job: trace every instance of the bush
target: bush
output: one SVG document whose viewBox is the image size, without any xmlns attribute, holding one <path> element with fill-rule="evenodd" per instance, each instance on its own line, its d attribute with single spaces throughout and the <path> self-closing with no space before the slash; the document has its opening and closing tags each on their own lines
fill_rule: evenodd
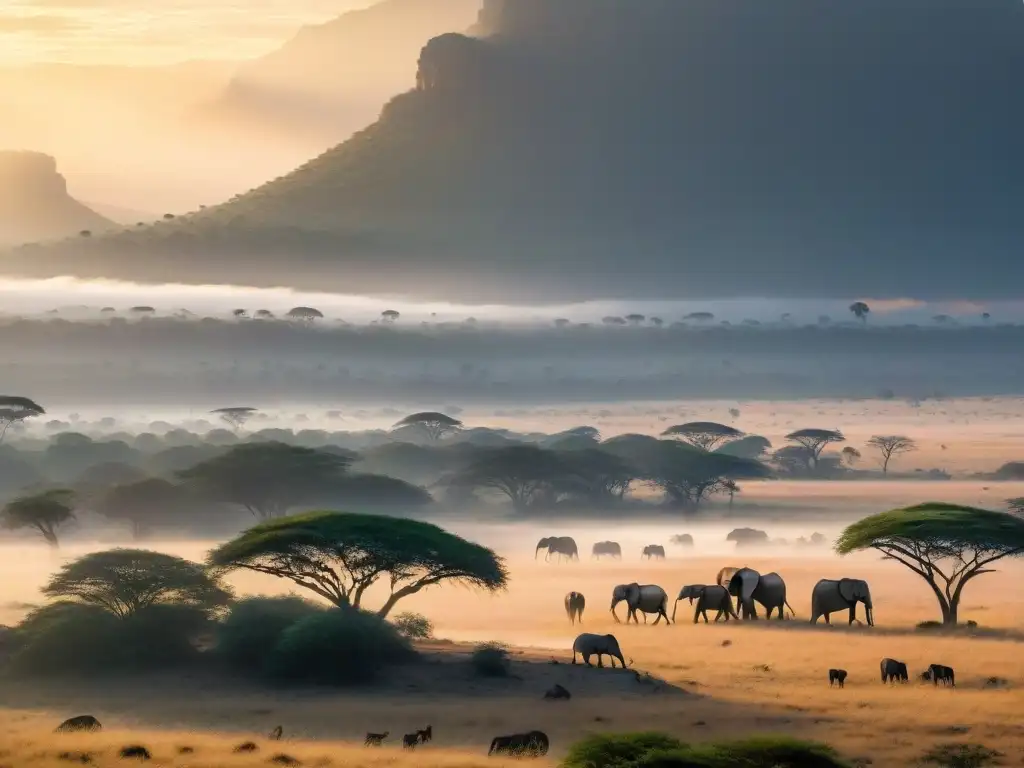
<svg viewBox="0 0 1024 768">
<path fill-rule="evenodd" d="M 491 642 L 479 645 L 474 650 L 471 657 L 471 662 L 476 674 L 485 677 L 504 677 L 509 675 L 511 664 L 507 648 L 499 643 Z"/>
<path fill-rule="evenodd" d="M 369 682 L 386 666 L 411 661 L 416 656 L 408 642 L 393 626 L 375 615 L 353 609 L 338 608 L 315 613 L 299 620 L 284 630 L 268 661 L 268 671 L 281 682 L 341 685 Z"/>
<path fill-rule="evenodd" d="M 921 763 L 943 766 L 949 768 L 981 768 L 985 766 L 998 764 L 998 759 L 1004 755 L 999 752 L 978 744 L 942 744 L 934 747 L 921 758 Z"/>
<path fill-rule="evenodd" d="M 824 745 L 782 737 L 762 737 L 739 741 L 690 746 L 664 734 L 652 732 L 596 735 L 572 745 L 562 768 L 843 768 L 846 764 L 838 758 L 832 749 Z"/>
<path fill-rule="evenodd" d="M 427 618 L 420 614 L 409 612 L 404 612 L 395 617 L 392 622 L 398 632 L 406 638 L 416 640 L 426 640 L 432 637 L 434 628 L 432 622 Z"/>
<path fill-rule="evenodd" d="M 34 675 L 91 674 L 155 670 L 194 660 L 199 653 L 193 641 L 209 624 L 205 611 L 194 606 L 156 605 L 142 609 L 123 619 L 101 608 L 77 603 L 58 602 L 33 611 L 15 628 L 10 666 L 13 672 Z"/>
<path fill-rule="evenodd" d="M 310 616 L 328 610 L 298 597 L 258 597 L 248 598 L 235 603 L 218 627 L 216 653 L 230 667 L 244 671 L 266 671 L 269 659 L 284 632 L 295 623 Z"/>
</svg>

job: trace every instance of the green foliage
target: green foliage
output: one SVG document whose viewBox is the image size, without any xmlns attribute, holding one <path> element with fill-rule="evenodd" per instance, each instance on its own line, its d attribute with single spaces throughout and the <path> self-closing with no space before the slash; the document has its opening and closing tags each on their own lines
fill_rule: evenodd
<svg viewBox="0 0 1024 768">
<path fill-rule="evenodd" d="M 259 519 L 279 517 L 293 507 L 322 498 L 343 478 L 352 460 L 348 456 L 333 452 L 290 445 L 278 442 L 242 444 L 179 473 L 179 477 L 215 501 L 241 505 Z"/>
<path fill-rule="evenodd" d="M 349 476 L 336 484 L 335 488 L 324 494 L 323 501 L 364 508 L 383 507 L 417 507 L 430 504 L 433 500 L 429 492 L 417 486 L 400 479 L 383 475 L 359 474 Z"/>
<path fill-rule="evenodd" d="M 434 629 L 432 622 L 426 617 L 421 614 L 410 612 L 404 612 L 395 617 L 392 622 L 398 632 L 403 636 L 412 640 L 427 640 L 432 638 Z"/>
<path fill-rule="evenodd" d="M 668 735 L 652 732 L 595 735 L 573 745 L 563 763 L 563 768 L 842 768 L 846 765 L 831 748 L 821 744 L 777 736 L 749 738 L 737 741 L 688 746 Z"/>
<path fill-rule="evenodd" d="M 712 422 L 692 422 L 684 424 L 671 426 L 662 433 L 663 436 L 677 437 L 684 440 L 697 447 L 707 451 L 713 450 L 717 445 L 724 441 L 743 437 L 744 433 L 737 429 L 723 424 Z"/>
<path fill-rule="evenodd" d="M 139 538 L 149 531 L 153 525 L 173 520 L 176 513 L 180 511 L 184 504 L 184 495 L 181 488 L 165 480 L 158 478 L 147 478 L 138 481 L 115 485 L 99 496 L 93 503 L 93 509 L 99 514 L 109 519 L 126 521 L 130 524 L 134 537 Z"/>
<path fill-rule="evenodd" d="M 431 439 L 436 441 L 447 435 L 461 430 L 463 426 L 462 422 L 445 414 L 437 412 L 421 412 L 407 416 L 394 425 L 396 430 L 406 427 L 413 427 L 421 431 Z"/>
<path fill-rule="evenodd" d="M 60 528 L 75 519 L 74 508 L 74 494 L 66 489 L 53 489 L 47 491 L 21 496 L 8 503 L 0 514 L 0 520 L 4 528 L 11 530 L 30 528 L 38 530 L 46 542 L 54 547 L 58 546 L 58 532 Z"/>
<path fill-rule="evenodd" d="M 114 549 L 89 554 L 63 566 L 42 590 L 47 597 L 69 599 L 106 610 L 116 616 L 124 618 L 144 609 L 160 604 L 170 604 L 193 607 L 201 611 L 210 612 L 227 604 L 232 594 L 201 566 L 178 557 L 162 553 L 135 549 Z"/>
<path fill-rule="evenodd" d="M 82 675 L 157 670 L 192 660 L 198 655 L 193 640 L 209 626 L 206 613 L 192 605 L 153 605 L 122 619 L 100 607 L 78 603 L 58 602 L 33 611 L 14 629 L 13 650 L 9 667 L 16 673 L 28 675 Z"/>
<path fill-rule="evenodd" d="M 233 668 L 246 671 L 265 670 L 275 648 L 286 630 L 299 621 L 327 610 L 311 602 L 294 596 L 283 597 L 252 597 L 234 603 L 217 628 L 217 655 Z"/>
<path fill-rule="evenodd" d="M 506 677 L 510 674 L 511 664 L 507 647 L 500 643 L 494 642 L 489 642 L 476 646 L 471 655 L 471 663 L 475 673 L 482 677 Z"/>
<path fill-rule="evenodd" d="M 290 683 L 340 685 L 364 683 L 373 680 L 384 667 L 414 660 L 415 654 L 408 642 L 389 623 L 374 615 L 348 608 L 336 608 L 312 614 L 299 620 L 284 630 L 268 661 L 269 672 L 277 680 Z"/>
<path fill-rule="evenodd" d="M 211 552 L 209 558 L 211 565 L 228 569 L 245 569 L 289 579 L 338 606 L 359 607 L 364 591 L 386 573 L 391 579 L 391 594 L 378 614 L 385 617 L 398 600 L 429 586 L 449 581 L 494 591 L 505 588 L 508 574 L 503 560 L 487 548 L 471 543 L 432 524 L 401 518 L 337 512 L 313 512 L 265 522 L 250 529 Z"/>
<path fill-rule="evenodd" d="M 947 768 L 982 768 L 986 766 L 999 764 L 999 759 L 1005 755 L 997 751 L 978 744 L 962 744 L 955 743 L 937 745 L 923 755 L 920 762 L 924 764 L 943 766 Z"/>
<path fill-rule="evenodd" d="M 506 447 L 485 449 L 465 467 L 448 480 L 449 484 L 455 487 L 470 489 L 488 489 L 495 490 L 507 496 L 518 511 L 526 511 L 534 505 L 539 494 L 554 484 L 571 476 L 572 471 L 561 454 L 532 445 L 513 445 Z"/>
</svg>

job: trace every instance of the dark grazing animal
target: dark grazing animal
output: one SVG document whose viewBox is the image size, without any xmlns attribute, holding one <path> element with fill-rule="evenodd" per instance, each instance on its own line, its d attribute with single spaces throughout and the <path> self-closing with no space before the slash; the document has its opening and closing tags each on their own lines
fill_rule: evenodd
<svg viewBox="0 0 1024 768">
<path fill-rule="evenodd" d="M 955 676 L 953 668 L 947 666 L 936 664 L 931 664 L 928 669 L 922 675 L 922 679 L 927 681 L 931 680 L 936 687 L 940 682 L 944 685 L 955 687 Z"/>
<path fill-rule="evenodd" d="M 120 749 L 119 756 L 124 759 L 137 759 L 145 761 L 151 759 L 151 755 L 149 751 L 145 746 L 139 745 L 129 745 Z"/>
<path fill-rule="evenodd" d="M 57 728 L 55 732 L 79 732 L 83 731 L 94 732 L 102 729 L 101 723 L 92 715 L 83 715 L 70 718 L 61 723 Z"/>
<path fill-rule="evenodd" d="M 649 545 L 644 547 L 642 554 L 642 558 L 652 559 L 651 558 L 663 560 L 665 559 L 665 548 L 661 545 Z"/>
<path fill-rule="evenodd" d="M 268 739 L 276 741 L 281 739 L 283 732 L 283 728 L 281 725 L 277 725 L 268 735 Z"/>
<path fill-rule="evenodd" d="M 432 741 L 432 725 L 428 725 L 426 728 L 417 731 L 417 735 L 419 739 L 420 743 L 426 743 Z"/>
<path fill-rule="evenodd" d="M 829 669 L 829 686 L 831 687 L 837 683 L 839 688 L 843 688 L 848 674 L 846 670 L 840 669 Z"/>
<path fill-rule="evenodd" d="M 367 732 L 364 743 L 365 746 L 381 746 L 384 741 L 389 735 L 389 730 L 382 733 L 375 733 Z"/>
<path fill-rule="evenodd" d="M 571 694 L 566 688 L 559 684 L 555 684 L 545 692 L 543 698 L 546 700 L 567 700 L 571 699 Z"/>
<path fill-rule="evenodd" d="M 413 733 L 403 735 L 403 748 L 407 748 L 411 749 L 416 747 L 419 742 L 419 735 L 418 731 Z"/>
<path fill-rule="evenodd" d="M 596 542 L 592 547 L 592 558 L 595 557 L 599 559 L 603 556 L 607 555 L 615 559 L 621 559 L 621 547 L 619 543 L 611 541 Z"/>
<path fill-rule="evenodd" d="M 585 607 L 585 598 L 583 594 L 575 591 L 572 591 L 565 596 L 564 603 L 566 612 L 572 624 L 575 624 L 577 620 L 582 624 L 582 617 Z"/>
<path fill-rule="evenodd" d="M 906 664 L 902 662 L 889 658 L 883 658 L 880 663 L 881 679 L 883 683 L 896 681 L 907 682 L 909 678 Z"/>
<path fill-rule="evenodd" d="M 249 742 L 244 742 L 236 746 L 232 751 L 236 753 L 250 753 L 258 751 L 259 747 L 254 742 L 248 741 Z"/>
<path fill-rule="evenodd" d="M 546 754 L 549 748 L 549 740 L 546 734 L 540 731 L 531 731 L 529 732 L 495 737 L 491 743 L 488 755 L 499 755 L 540 757 Z"/>
</svg>

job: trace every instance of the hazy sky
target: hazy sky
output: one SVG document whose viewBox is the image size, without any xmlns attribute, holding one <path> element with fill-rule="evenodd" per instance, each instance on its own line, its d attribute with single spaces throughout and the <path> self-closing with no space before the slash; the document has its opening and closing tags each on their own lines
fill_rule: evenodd
<svg viewBox="0 0 1024 768">
<path fill-rule="evenodd" d="M 277 46 L 304 24 L 323 22 L 346 11 L 372 4 L 372 0 L 0 0 L 0 66 L 55 62 L 99 64 L 160 64 L 192 59 L 237 59 L 258 56 Z"/>
</svg>

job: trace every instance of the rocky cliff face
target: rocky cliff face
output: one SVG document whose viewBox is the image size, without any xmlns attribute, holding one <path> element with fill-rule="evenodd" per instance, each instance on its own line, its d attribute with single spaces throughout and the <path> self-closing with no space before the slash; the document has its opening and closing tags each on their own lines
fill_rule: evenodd
<svg viewBox="0 0 1024 768">
<path fill-rule="evenodd" d="M 66 179 L 58 172 L 55 158 L 41 153 L 19 151 L 15 152 L 0 152 L 0 243 L 7 244 L 59 238 L 77 234 L 86 230 L 92 233 L 104 231 L 114 226 L 112 222 L 97 214 L 68 195 Z"/>
</svg>

